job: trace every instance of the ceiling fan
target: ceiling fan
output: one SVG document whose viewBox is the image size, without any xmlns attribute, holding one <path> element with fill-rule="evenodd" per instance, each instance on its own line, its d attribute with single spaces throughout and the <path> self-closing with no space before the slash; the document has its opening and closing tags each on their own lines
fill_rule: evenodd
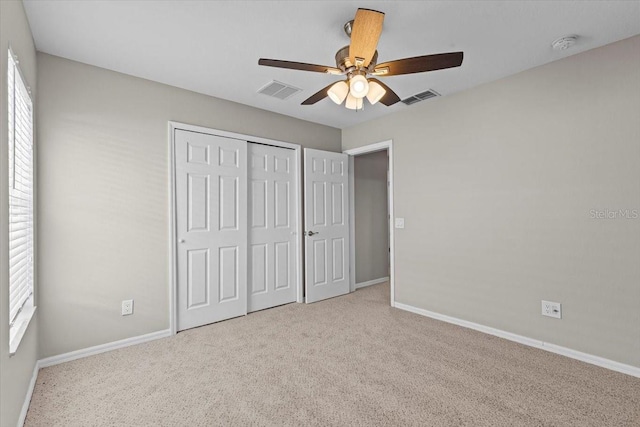
<svg viewBox="0 0 640 427">
<path fill-rule="evenodd" d="M 374 10 L 359 8 L 356 13 L 355 19 L 346 23 L 344 29 L 351 39 L 351 44 L 342 48 L 335 55 L 336 67 L 327 66 L 263 58 L 259 59 L 259 65 L 297 70 L 317 72 L 343 76 L 347 76 L 346 80 L 330 84 L 302 102 L 302 105 L 312 105 L 327 97 L 340 105 L 346 99 L 345 107 L 354 110 L 362 109 L 365 96 L 372 105 L 379 102 L 389 107 L 401 100 L 389 87 L 374 77 L 383 77 L 425 72 L 456 67 L 462 64 L 463 52 L 446 53 L 413 57 L 377 64 L 378 53 L 376 49 L 382 29 L 384 13 Z"/>
</svg>

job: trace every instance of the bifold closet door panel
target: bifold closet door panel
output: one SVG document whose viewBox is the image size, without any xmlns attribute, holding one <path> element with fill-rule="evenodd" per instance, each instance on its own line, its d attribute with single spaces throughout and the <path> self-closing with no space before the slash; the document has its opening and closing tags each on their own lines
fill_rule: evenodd
<svg viewBox="0 0 640 427">
<path fill-rule="evenodd" d="M 298 205 L 296 179 L 298 167 L 294 150 L 258 144 L 248 143 L 249 159 L 249 243 L 248 312 L 255 311 L 296 301 L 297 291 L 297 214 L 296 209 Z"/>
<path fill-rule="evenodd" d="M 175 130 L 175 173 L 177 260 L 177 329 L 182 330 L 246 314 L 247 310 L 247 153 L 247 142 L 184 130 Z"/>
</svg>

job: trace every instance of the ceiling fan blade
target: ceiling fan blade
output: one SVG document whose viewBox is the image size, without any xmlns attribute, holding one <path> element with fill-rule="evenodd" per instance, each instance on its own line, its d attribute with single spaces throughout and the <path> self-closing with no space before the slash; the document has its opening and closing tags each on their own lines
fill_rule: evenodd
<svg viewBox="0 0 640 427">
<path fill-rule="evenodd" d="M 357 65 L 356 57 L 362 59 L 364 68 L 368 66 L 375 53 L 380 35 L 382 31 L 382 27 L 384 18 L 384 13 L 378 11 L 366 9 L 358 9 L 352 26 L 349 53 L 351 64 Z"/>
<path fill-rule="evenodd" d="M 384 96 L 378 101 L 387 106 L 393 105 L 401 100 L 397 94 L 381 81 L 377 79 L 373 78 L 369 78 L 369 80 L 377 83 L 384 88 L 386 92 Z"/>
<path fill-rule="evenodd" d="M 342 70 L 334 67 L 311 64 L 296 62 L 280 60 L 271 59 L 267 59 L 261 58 L 259 61 L 259 65 L 266 66 L 289 69 L 316 72 L 334 74 L 343 74 Z"/>
<path fill-rule="evenodd" d="M 375 66 L 374 71 L 370 74 L 380 76 L 390 76 L 417 73 L 425 72 L 456 67 L 461 66 L 463 59 L 463 52 L 456 52 L 452 53 L 447 53 L 421 56 L 397 60 L 383 63 Z"/>
<path fill-rule="evenodd" d="M 328 90 L 336 83 L 334 82 L 317 92 L 307 99 L 300 104 L 303 105 L 310 105 L 314 104 L 328 96 Z"/>
</svg>

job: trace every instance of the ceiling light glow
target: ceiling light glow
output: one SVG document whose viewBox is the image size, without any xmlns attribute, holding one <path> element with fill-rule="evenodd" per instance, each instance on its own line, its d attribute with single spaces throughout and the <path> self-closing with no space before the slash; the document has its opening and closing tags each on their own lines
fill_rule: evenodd
<svg viewBox="0 0 640 427">
<path fill-rule="evenodd" d="M 372 105 L 376 104 L 386 93 L 386 90 L 378 82 L 374 81 L 369 81 L 369 90 L 366 96 L 369 101 Z"/>
<path fill-rule="evenodd" d="M 364 98 L 367 94 L 369 90 L 369 84 L 366 78 L 362 75 L 358 74 L 351 78 L 350 83 L 350 94 L 354 97 L 359 99 Z"/>
<path fill-rule="evenodd" d="M 349 92 L 349 87 L 345 81 L 341 81 L 336 83 L 329 89 L 327 93 L 330 99 L 334 102 L 339 105 L 344 101 L 347 96 Z"/>
<path fill-rule="evenodd" d="M 362 98 L 358 98 L 354 97 L 351 93 L 347 96 L 345 106 L 348 109 L 354 110 L 358 110 L 363 108 L 363 100 Z"/>
</svg>

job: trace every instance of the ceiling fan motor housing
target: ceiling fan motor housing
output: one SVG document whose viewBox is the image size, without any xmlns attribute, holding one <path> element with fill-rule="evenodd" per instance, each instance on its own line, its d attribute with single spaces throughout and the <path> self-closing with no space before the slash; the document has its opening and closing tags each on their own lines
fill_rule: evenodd
<svg viewBox="0 0 640 427">
<path fill-rule="evenodd" d="M 351 63 L 349 55 L 349 50 L 350 46 L 348 45 L 338 50 L 335 56 L 336 63 L 336 67 L 347 73 L 350 73 L 354 71 L 358 71 L 355 65 Z M 369 66 L 366 68 L 363 67 L 361 70 L 367 73 L 374 68 L 377 63 L 378 52 L 376 50 L 373 57 L 370 62 Z"/>
</svg>

